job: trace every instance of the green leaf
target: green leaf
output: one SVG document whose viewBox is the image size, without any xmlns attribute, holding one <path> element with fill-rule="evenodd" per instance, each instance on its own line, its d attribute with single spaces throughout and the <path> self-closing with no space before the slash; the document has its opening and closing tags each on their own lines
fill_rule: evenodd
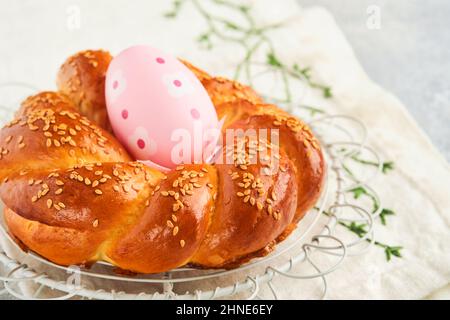
<svg viewBox="0 0 450 320">
<path fill-rule="evenodd" d="M 209 33 L 205 33 L 200 35 L 199 35 L 197 39 L 198 42 L 205 42 L 209 41 Z"/>
<path fill-rule="evenodd" d="M 401 253 L 400 251 L 404 248 L 400 246 L 395 246 L 397 247 L 390 247 L 391 254 L 397 257 L 402 257 Z"/>
<path fill-rule="evenodd" d="M 383 162 L 382 167 L 382 172 L 385 174 L 387 174 L 389 171 L 394 169 L 394 162 L 390 161 L 388 162 Z"/>
<path fill-rule="evenodd" d="M 310 81 L 311 77 L 310 71 L 311 73 L 311 68 L 307 67 L 302 69 L 303 68 L 300 68 L 298 64 L 294 64 L 293 67 L 294 72 L 295 72 L 300 76 L 304 77 L 306 80 Z"/>
<path fill-rule="evenodd" d="M 332 98 L 333 96 L 332 91 L 330 87 L 325 87 L 323 90 L 324 97 L 327 98 Z"/>
<path fill-rule="evenodd" d="M 389 261 L 391 260 L 391 253 L 388 247 L 387 249 L 386 247 L 385 252 L 386 256 L 386 260 Z"/>
<path fill-rule="evenodd" d="M 267 63 L 272 66 L 278 68 L 282 67 L 282 64 L 277 58 L 273 52 L 271 52 L 267 54 Z"/>
<path fill-rule="evenodd" d="M 170 18 L 168 19 L 172 18 L 175 18 L 177 15 L 177 13 L 173 11 L 171 11 L 164 14 L 165 19 L 166 18 Z"/>
<path fill-rule="evenodd" d="M 387 224 L 386 217 L 386 216 L 391 215 L 395 215 L 395 213 L 394 211 L 389 209 L 383 208 L 381 212 L 380 213 L 380 219 L 382 224 L 385 225 Z"/>
<path fill-rule="evenodd" d="M 241 6 L 240 5 L 239 10 L 244 13 L 248 13 L 250 11 L 250 7 L 246 6 Z"/>
<path fill-rule="evenodd" d="M 362 187 L 359 187 L 349 190 L 349 192 L 352 192 L 355 199 L 361 198 L 359 197 L 368 193 L 367 192 L 365 188 Z"/>
<path fill-rule="evenodd" d="M 213 46 L 212 42 L 211 41 L 211 36 L 210 32 L 208 32 L 200 35 L 197 39 L 198 42 L 206 47 L 208 50 L 212 48 Z"/>
<path fill-rule="evenodd" d="M 235 24 L 231 22 L 227 21 L 226 20 L 225 25 L 228 29 L 235 30 L 239 30 L 239 27 Z"/>
<path fill-rule="evenodd" d="M 404 248 L 400 246 L 396 246 L 390 247 L 392 246 L 388 246 L 385 248 L 385 252 L 387 261 L 390 261 L 392 256 L 395 256 L 401 258 L 402 256 L 400 251 Z"/>
<path fill-rule="evenodd" d="M 180 10 L 182 4 L 182 0 L 174 0 L 172 3 L 172 7 L 173 7 L 171 11 L 165 13 L 164 16 L 165 17 L 170 19 L 175 18 L 178 14 Z"/>
<path fill-rule="evenodd" d="M 345 222 L 340 222 L 341 225 L 345 227 L 350 231 L 354 233 L 360 237 L 362 237 L 367 233 L 366 226 L 368 225 L 364 224 L 358 224 L 354 222 L 352 222 L 349 224 L 343 223 Z"/>
</svg>

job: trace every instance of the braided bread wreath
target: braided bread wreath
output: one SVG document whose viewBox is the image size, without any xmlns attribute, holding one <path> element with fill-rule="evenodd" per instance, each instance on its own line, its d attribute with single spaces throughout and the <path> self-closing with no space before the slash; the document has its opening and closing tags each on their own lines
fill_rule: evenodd
<svg viewBox="0 0 450 320">
<path fill-rule="evenodd" d="M 57 78 L 58 92 L 43 92 L 25 99 L 13 120 L 0 131 L 0 196 L 5 205 L 4 218 L 10 233 L 22 247 L 33 251 L 53 262 L 62 265 L 88 265 L 100 260 L 109 262 L 119 269 L 142 273 L 156 273 L 187 265 L 200 268 L 234 268 L 254 258 L 266 255 L 295 228 L 297 223 L 318 199 L 323 184 L 325 167 L 324 159 L 318 142 L 305 124 L 275 106 L 267 104 L 250 88 L 226 79 L 213 77 L 185 62 L 207 90 L 220 118 L 227 117 L 223 128 L 258 128 L 279 129 L 279 170 L 273 175 L 260 174 L 265 164 L 192 164 L 181 166 L 165 174 L 133 160 L 114 137 L 108 120 L 104 95 L 105 73 L 112 58 L 108 52 L 88 50 L 72 56 L 62 65 Z"/>
</svg>

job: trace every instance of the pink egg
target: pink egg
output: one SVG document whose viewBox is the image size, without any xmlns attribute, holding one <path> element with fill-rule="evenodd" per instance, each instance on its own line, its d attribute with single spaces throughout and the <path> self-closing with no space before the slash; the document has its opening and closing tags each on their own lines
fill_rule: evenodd
<svg viewBox="0 0 450 320">
<path fill-rule="evenodd" d="M 149 46 L 134 46 L 123 51 L 113 59 L 107 71 L 105 89 L 107 107 L 109 116 L 115 135 L 136 160 L 148 160 L 161 167 L 171 168 L 181 163 L 203 162 L 213 155 L 220 130 L 220 126 L 215 109 L 206 91 L 194 74 L 177 59 Z"/>
</svg>

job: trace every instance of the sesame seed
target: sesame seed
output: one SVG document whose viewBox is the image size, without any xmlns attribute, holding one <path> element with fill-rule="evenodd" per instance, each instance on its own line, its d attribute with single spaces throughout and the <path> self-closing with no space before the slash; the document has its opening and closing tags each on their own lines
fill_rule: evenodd
<svg viewBox="0 0 450 320">
<path fill-rule="evenodd" d="M 260 212 L 263 208 L 263 204 L 262 204 L 259 202 L 257 202 L 256 204 L 257 206 L 257 208 Z"/>
<path fill-rule="evenodd" d="M 177 235 L 179 230 L 179 227 L 177 226 L 176 225 L 173 229 L 173 236 Z"/>
<path fill-rule="evenodd" d="M 55 182 L 57 186 L 63 186 L 64 184 L 64 182 L 60 180 L 56 180 L 56 182 Z"/>
<path fill-rule="evenodd" d="M 92 183 L 92 187 L 94 187 L 94 188 L 98 186 L 99 184 L 100 183 L 96 180 L 95 179 Z"/>
<path fill-rule="evenodd" d="M 100 189 L 95 189 L 95 194 L 100 195 L 104 194 L 103 193 Z"/>
<path fill-rule="evenodd" d="M 180 240 L 180 246 L 183 248 L 185 245 L 185 241 L 184 240 Z"/>
<path fill-rule="evenodd" d="M 92 224 L 94 228 L 98 227 L 99 223 L 99 221 L 100 220 L 96 219 L 92 222 L 94 223 Z"/>
<path fill-rule="evenodd" d="M 63 189 L 61 188 L 55 191 L 56 196 L 57 195 L 61 194 L 63 191 Z"/>
<path fill-rule="evenodd" d="M 248 196 L 245 196 L 243 200 L 245 204 L 246 203 L 249 201 L 250 197 L 250 195 L 246 195 Z"/>
<path fill-rule="evenodd" d="M 59 211 L 61 210 L 61 207 L 59 205 L 55 204 L 54 203 L 54 208 Z"/>
<path fill-rule="evenodd" d="M 52 143 L 52 140 L 48 138 L 46 141 L 46 145 L 47 147 L 51 147 Z"/>
<path fill-rule="evenodd" d="M 177 222 L 177 219 L 176 215 L 172 214 L 172 220 L 175 222 Z"/>
<path fill-rule="evenodd" d="M 85 184 L 89 186 L 90 184 L 91 186 L 91 182 L 90 179 L 86 177 L 84 180 Z"/>
<path fill-rule="evenodd" d="M 163 196 L 167 196 L 170 194 L 166 191 L 162 191 L 161 194 Z"/>
<path fill-rule="evenodd" d="M 34 183 L 34 179 L 30 179 L 28 182 L 28 183 L 31 187 Z"/>
<path fill-rule="evenodd" d="M 50 199 L 48 199 L 47 202 L 47 207 L 50 208 L 52 207 L 53 201 Z"/>
<path fill-rule="evenodd" d="M 166 224 L 167 224 L 168 227 L 173 228 L 174 226 L 172 222 L 173 221 L 167 220 Z"/>
<path fill-rule="evenodd" d="M 32 202 L 36 202 L 38 199 L 38 197 L 37 196 L 33 196 L 31 199 Z"/>
<path fill-rule="evenodd" d="M 58 204 L 61 208 L 65 208 L 65 204 L 61 202 L 58 203 Z"/>
<path fill-rule="evenodd" d="M 113 187 L 114 191 L 119 192 L 120 189 L 118 185 L 114 185 Z"/>
</svg>

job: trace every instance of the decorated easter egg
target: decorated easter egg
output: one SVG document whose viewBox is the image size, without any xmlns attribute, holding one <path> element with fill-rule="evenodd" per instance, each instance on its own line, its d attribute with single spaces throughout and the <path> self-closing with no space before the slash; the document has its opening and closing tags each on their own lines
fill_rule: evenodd
<svg viewBox="0 0 450 320">
<path fill-rule="evenodd" d="M 138 160 L 147 160 L 161 167 L 172 168 L 181 163 L 201 162 L 213 155 L 218 136 L 217 131 L 220 127 L 215 109 L 205 89 L 195 75 L 176 58 L 166 54 L 155 48 L 141 45 L 131 47 L 123 51 L 112 60 L 106 74 L 105 91 L 108 114 L 113 129 L 116 136 L 134 158 Z"/>
</svg>

